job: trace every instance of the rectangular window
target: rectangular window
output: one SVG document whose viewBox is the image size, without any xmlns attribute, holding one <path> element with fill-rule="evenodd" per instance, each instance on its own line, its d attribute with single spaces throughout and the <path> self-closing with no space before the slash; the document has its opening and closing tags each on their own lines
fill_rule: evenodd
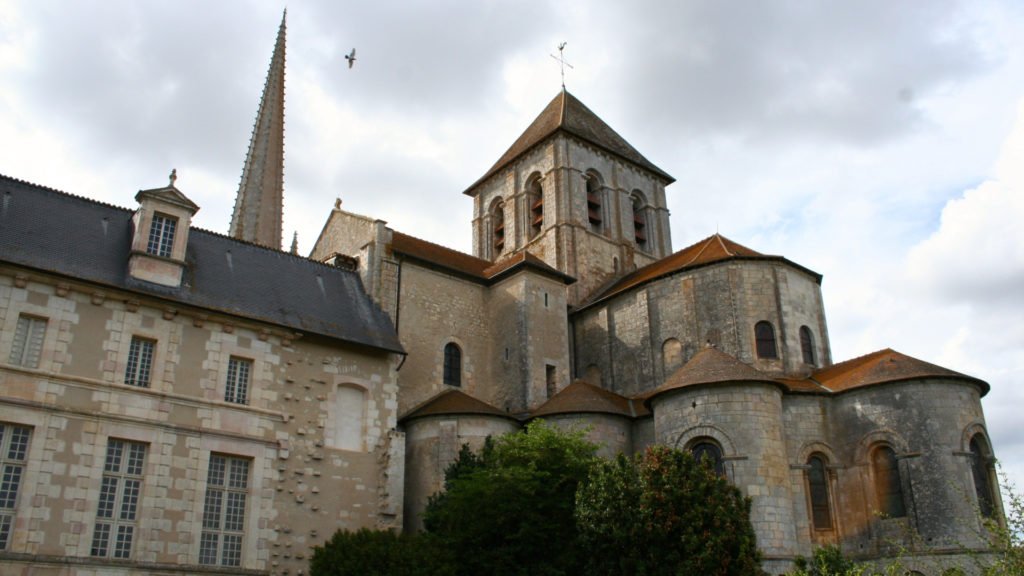
<svg viewBox="0 0 1024 576">
<path fill-rule="evenodd" d="M 26 427 L 0 423 L 0 550 L 6 550 L 9 544 L 14 522 L 20 485 L 24 474 L 31 429 Z"/>
<path fill-rule="evenodd" d="M 242 458 L 211 453 L 204 505 L 203 526 L 200 543 L 199 563 L 207 565 L 240 566 L 244 532 L 245 516 L 250 461 Z"/>
<path fill-rule="evenodd" d="M 172 252 L 177 221 L 175 218 L 159 214 L 154 214 L 147 245 L 147 252 L 162 257 L 170 257 Z"/>
<path fill-rule="evenodd" d="M 129 351 L 125 377 L 125 384 L 142 387 L 149 387 L 155 345 L 154 341 L 136 337 L 132 337 Z"/>
<path fill-rule="evenodd" d="M 247 404 L 250 379 L 253 364 L 252 360 L 245 359 L 232 356 L 229 361 L 225 392 L 225 401 L 240 404 Z"/>
<path fill-rule="evenodd" d="M 124 559 L 130 558 L 140 499 L 146 452 L 146 445 L 142 443 L 113 439 L 109 439 L 98 503 L 95 528 L 91 548 L 91 556 Z"/>
<path fill-rule="evenodd" d="M 47 324 L 47 319 L 25 315 L 20 315 L 16 326 L 13 344 L 9 358 L 9 363 L 32 368 L 38 368 Z"/>
</svg>

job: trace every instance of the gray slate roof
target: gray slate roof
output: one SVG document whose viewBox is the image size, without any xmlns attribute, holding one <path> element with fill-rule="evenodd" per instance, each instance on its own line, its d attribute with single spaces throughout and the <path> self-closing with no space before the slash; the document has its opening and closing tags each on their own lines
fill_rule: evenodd
<svg viewBox="0 0 1024 576">
<path fill-rule="evenodd" d="M 132 211 L 79 197 L 0 175 L 0 260 L 64 276 L 259 321 L 393 352 L 405 352 L 389 319 L 367 296 L 357 273 L 233 239 L 226 236 L 192 227 L 186 252 L 186 268 L 181 288 L 168 288 L 128 277 L 128 265 L 132 228 Z"/>
</svg>

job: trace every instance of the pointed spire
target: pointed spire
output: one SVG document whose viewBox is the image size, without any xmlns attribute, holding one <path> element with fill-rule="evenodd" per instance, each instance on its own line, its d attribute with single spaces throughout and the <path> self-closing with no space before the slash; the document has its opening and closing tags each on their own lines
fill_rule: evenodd
<svg viewBox="0 0 1024 576">
<path fill-rule="evenodd" d="M 298 243 L 297 230 L 293 234 L 293 238 L 290 250 L 291 254 L 296 255 L 298 254 Z"/>
<path fill-rule="evenodd" d="M 285 9 L 279 29 L 273 54 L 244 166 L 232 216 L 229 234 L 233 237 L 278 249 L 281 247 L 282 230 L 284 138 L 284 101 L 286 14 Z"/>
</svg>

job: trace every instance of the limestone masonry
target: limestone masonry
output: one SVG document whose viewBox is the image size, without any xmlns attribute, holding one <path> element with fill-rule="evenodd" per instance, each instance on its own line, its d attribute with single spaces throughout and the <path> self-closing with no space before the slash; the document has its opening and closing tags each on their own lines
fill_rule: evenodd
<svg viewBox="0 0 1024 576">
<path fill-rule="evenodd" d="M 379 528 L 418 530 L 423 508 L 463 444 L 475 446 L 539 417 L 563 427 L 586 426 L 603 455 L 630 454 L 656 443 L 695 451 L 752 500 L 752 519 L 768 571 L 780 574 L 818 545 L 833 543 L 860 559 L 902 558 L 914 571 L 931 576 L 984 551 L 980 521 L 1003 515 L 980 398 L 990 389 L 985 382 L 887 349 L 835 364 L 831 354 L 819 274 L 783 257 L 763 254 L 716 234 L 673 252 L 666 192 L 673 178 L 656 167 L 574 96 L 560 91 L 503 156 L 463 193 L 473 201 L 472 256 L 392 230 L 383 221 L 334 208 L 308 258 L 280 250 L 283 146 L 284 25 L 282 21 L 228 237 L 190 226 L 198 207 L 174 184 L 138 192 L 133 209 L 118 208 L 0 175 L 0 574 L 304 574 L 312 549 L 338 529 Z"/>
</svg>

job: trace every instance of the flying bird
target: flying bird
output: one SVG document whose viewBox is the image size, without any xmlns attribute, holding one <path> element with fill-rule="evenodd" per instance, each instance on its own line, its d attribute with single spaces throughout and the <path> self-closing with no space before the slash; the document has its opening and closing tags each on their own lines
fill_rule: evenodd
<svg viewBox="0 0 1024 576">
<path fill-rule="evenodd" d="M 356 61 L 356 50 L 354 47 L 349 54 L 344 56 L 348 63 L 348 68 L 351 69 Z"/>
</svg>

